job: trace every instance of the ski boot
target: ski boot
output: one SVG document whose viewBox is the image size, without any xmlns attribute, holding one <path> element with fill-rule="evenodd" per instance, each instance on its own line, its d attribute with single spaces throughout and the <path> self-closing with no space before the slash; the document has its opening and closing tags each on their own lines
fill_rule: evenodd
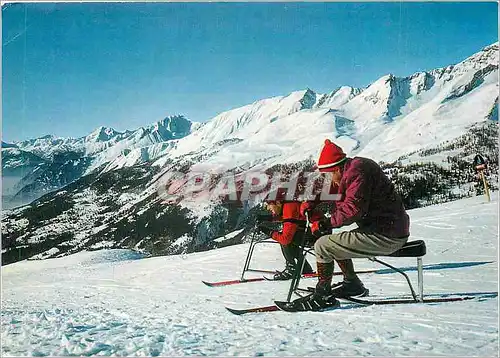
<svg viewBox="0 0 500 358">
<path fill-rule="evenodd" d="M 369 295 L 369 290 L 365 288 L 363 284 L 358 278 L 353 279 L 345 279 L 341 282 L 337 283 L 333 285 L 331 291 L 334 296 L 338 298 L 351 297 L 363 297 Z"/>
<path fill-rule="evenodd" d="M 303 311 L 318 311 L 340 307 L 340 303 L 335 297 L 332 293 L 331 287 L 328 282 L 319 282 L 316 286 L 315 291 L 311 294 L 300 298 L 293 301 L 289 303 L 288 307 L 290 311 L 298 312 Z"/>
</svg>

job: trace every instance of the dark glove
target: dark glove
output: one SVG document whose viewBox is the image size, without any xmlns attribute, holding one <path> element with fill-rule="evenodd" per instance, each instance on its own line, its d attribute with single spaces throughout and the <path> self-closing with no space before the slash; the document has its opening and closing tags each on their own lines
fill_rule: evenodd
<svg viewBox="0 0 500 358">
<path fill-rule="evenodd" d="M 311 231 L 314 237 L 318 238 L 322 236 L 331 234 L 332 232 L 332 227 L 330 222 L 327 218 L 323 220 L 315 222 L 311 225 Z"/>
<path fill-rule="evenodd" d="M 267 221 L 273 221 L 273 215 L 271 214 L 257 214 L 256 219 L 257 222 L 259 223 Z"/>
<path fill-rule="evenodd" d="M 274 230 L 264 225 L 259 225 L 258 224 L 257 229 L 263 233 L 267 236 L 271 237 Z"/>
</svg>

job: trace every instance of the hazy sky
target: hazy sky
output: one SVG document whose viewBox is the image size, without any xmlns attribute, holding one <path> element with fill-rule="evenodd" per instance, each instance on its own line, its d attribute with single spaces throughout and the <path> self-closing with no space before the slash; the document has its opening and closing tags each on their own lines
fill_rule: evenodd
<svg viewBox="0 0 500 358">
<path fill-rule="evenodd" d="M 484 47 L 498 41 L 497 2 L 417 3 L 329 3 L 27 3 L 9 4 L 2 6 L 2 45 L 3 141 L 15 141 L 49 134 L 77 137 L 86 135 L 102 124 L 120 131 L 150 124 L 169 115 L 182 114 L 192 121 L 206 121 L 221 112 L 267 98 L 309 88 L 321 93 L 329 92 L 342 85 L 363 87 L 388 73 L 402 76 L 459 62 Z"/>
</svg>

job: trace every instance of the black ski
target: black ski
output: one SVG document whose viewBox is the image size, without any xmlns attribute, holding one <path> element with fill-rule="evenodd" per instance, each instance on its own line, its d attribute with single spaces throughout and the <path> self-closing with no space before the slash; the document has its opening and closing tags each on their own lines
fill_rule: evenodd
<svg viewBox="0 0 500 358">
<path fill-rule="evenodd" d="M 497 297 L 499 295 L 496 293 L 486 293 L 478 295 L 469 295 L 450 297 L 446 297 L 424 298 L 423 301 L 416 301 L 412 298 L 391 299 L 371 300 L 357 299 L 359 298 L 351 297 L 339 298 L 347 301 L 364 305 L 391 305 L 400 304 L 423 303 L 432 303 L 451 302 L 471 300 L 475 299 L 479 300 L 484 299 Z"/>
<path fill-rule="evenodd" d="M 449 297 L 454 294 L 445 294 L 441 297 L 425 298 L 423 302 L 417 301 L 410 298 L 395 298 L 376 300 L 363 300 L 355 298 L 338 298 L 341 300 L 345 300 L 357 304 L 347 307 L 341 305 L 340 307 L 328 308 L 322 311 L 352 308 L 373 305 L 386 305 L 409 304 L 415 304 L 422 303 L 427 304 L 452 302 L 472 300 L 480 300 L 498 297 L 498 292 L 482 292 L 478 293 L 466 293 L 461 296 Z M 284 301 L 275 301 L 275 305 L 249 308 L 245 309 L 235 309 L 227 307 L 225 308 L 230 312 L 237 315 L 239 315 L 250 313 L 283 311 L 292 312 L 297 312 L 290 307 L 288 302 Z"/>
<path fill-rule="evenodd" d="M 283 301 L 274 301 L 276 306 L 282 311 L 296 313 L 294 312 L 298 312 L 293 306 L 291 302 Z M 338 303 L 336 306 L 324 308 L 314 312 L 321 312 L 339 309 L 341 307 Z"/>
</svg>

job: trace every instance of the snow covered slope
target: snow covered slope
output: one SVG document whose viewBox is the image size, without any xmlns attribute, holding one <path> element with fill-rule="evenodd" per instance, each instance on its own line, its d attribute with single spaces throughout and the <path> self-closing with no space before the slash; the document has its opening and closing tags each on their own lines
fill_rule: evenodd
<svg viewBox="0 0 500 358">
<path fill-rule="evenodd" d="M 205 287 L 200 280 L 219 280 L 239 278 L 249 244 L 242 244 L 212 251 L 183 255 L 148 258 L 127 250 L 110 250 L 78 253 L 67 257 L 42 261 L 23 261 L 2 268 L 2 356 L 37 355 L 88 355 L 181 356 L 191 355 L 246 356 L 497 356 L 499 343 L 498 320 L 498 298 L 441 304 L 358 307 L 346 304 L 340 310 L 318 313 L 263 313 L 235 316 L 225 310 L 223 306 L 240 307 L 271 304 L 272 299 L 285 299 L 289 282 L 264 282 L 216 288 Z M 486 203 L 483 196 L 410 211 L 412 239 L 426 240 L 428 251 L 424 259 L 425 293 L 432 297 L 445 293 L 498 292 L 498 196 L 496 192 L 491 203 Z M 409 294 L 403 277 L 365 259 L 355 259 L 356 269 L 380 268 L 378 272 L 361 276 L 373 296 L 395 296 Z M 278 245 L 262 245 L 256 249 L 252 266 L 264 269 L 281 269 L 283 264 Z M 388 262 L 404 269 L 412 281 L 416 283 L 415 259 L 391 257 Z M 303 285 L 313 285 L 316 279 L 303 280 Z"/>
</svg>

